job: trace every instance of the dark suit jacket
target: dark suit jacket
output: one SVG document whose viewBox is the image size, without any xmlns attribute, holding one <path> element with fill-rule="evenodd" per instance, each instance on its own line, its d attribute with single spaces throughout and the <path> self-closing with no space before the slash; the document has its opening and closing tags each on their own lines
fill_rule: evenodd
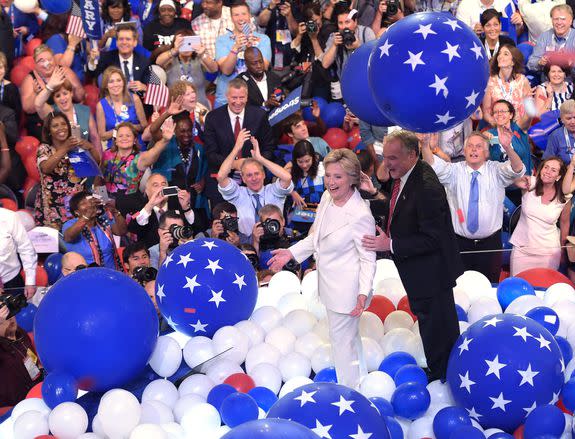
<svg viewBox="0 0 575 439">
<path fill-rule="evenodd" d="M 235 143 L 234 135 L 228 111 L 228 106 L 224 105 L 208 113 L 205 120 L 204 138 L 205 140 L 204 145 L 208 162 L 208 169 L 210 174 L 217 173 L 221 164 L 232 150 Z M 242 128 L 250 130 L 252 136 L 256 137 L 259 143 L 261 152 L 264 157 L 273 161 L 273 153 L 274 145 L 272 133 L 268 120 L 268 116 L 267 112 L 258 107 L 247 105 L 245 109 L 243 124 Z M 252 148 L 251 142 L 247 141 L 244 145 L 242 151 L 242 157 L 246 158 L 251 156 L 250 152 Z"/>
<path fill-rule="evenodd" d="M 133 61 L 132 72 L 134 81 L 139 81 L 143 83 L 147 83 L 149 79 L 149 69 L 150 63 L 149 59 L 140 54 L 133 52 Z M 123 65 L 120 65 L 118 50 L 115 50 L 101 53 L 99 61 L 95 71 L 91 73 L 93 77 L 98 78 L 99 75 L 103 73 L 106 68 L 110 66 L 114 66 L 118 67 L 123 71 Z"/>
<path fill-rule="evenodd" d="M 393 250 L 393 259 L 398 269 L 402 281 L 409 296 L 415 298 L 429 297 L 450 291 L 459 275 L 464 272 L 452 224 L 450 212 L 444 188 L 441 184 L 432 168 L 426 163 L 419 160 L 406 182 L 399 196 L 392 216 L 390 228 Z"/>
<path fill-rule="evenodd" d="M 247 71 L 239 75 L 242 79 L 247 82 L 248 86 L 248 105 L 252 105 L 256 106 L 261 107 L 265 101 L 267 101 L 273 92 L 277 88 L 281 88 L 281 80 L 275 73 L 271 72 L 266 72 L 266 80 L 268 88 L 268 96 L 263 96 L 255 81 Z"/>
</svg>

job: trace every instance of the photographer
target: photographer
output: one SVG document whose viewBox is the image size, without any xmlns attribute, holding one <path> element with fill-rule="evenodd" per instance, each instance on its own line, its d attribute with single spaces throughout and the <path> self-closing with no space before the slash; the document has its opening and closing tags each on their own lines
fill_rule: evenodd
<svg viewBox="0 0 575 439">
<path fill-rule="evenodd" d="M 83 256 L 88 263 L 96 263 L 100 266 L 123 271 L 113 235 L 122 236 L 127 233 L 127 227 L 125 219 L 112 203 L 105 204 L 99 199 L 93 196 L 89 192 L 83 191 L 73 195 L 69 202 L 70 210 L 76 217 L 64 223 L 62 230 L 68 250 L 76 252 Z"/>
<path fill-rule="evenodd" d="M 387 29 L 387 28 L 404 17 L 404 8 L 402 0 L 381 0 L 377 10 L 371 27 L 378 39 Z"/>
<path fill-rule="evenodd" d="M 185 224 L 184 220 L 181 216 L 178 211 L 172 210 L 168 210 L 161 215 L 159 219 L 159 225 L 157 232 L 159 239 L 159 243 L 149 248 L 151 266 L 159 269 L 161 265 L 169 254 L 179 245 L 193 238 L 193 229 L 189 224 Z"/>
<path fill-rule="evenodd" d="M 272 204 L 268 204 L 263 206 L 259 211 L 259 221 L 254 225 L 252 233 L 253 246 L 260 255 L 265 252 L 280 248 L 288 248 L 291 244 L 288 234 L 288 230 L 284 228 L 285 222 L 282 212 L 278 207 Z M 262 266 L 266 266 L 266 264 L 259 264 Z"/>
<path fill-rule="evenodd" d="M 212 227 L 209 231 L 209 237 L 225 240 L 236 247 L 250 242 L 250 238 L 239 231 L 239 227 L 237 209 L 232 203 L 224 201 L 219 203 L 213 208 L 212 213 L 213 220 Z"/>
<path fill-rule="evenodd" d="M 298 62 L 311 61 L 321 58 L 324 52 L 323 50 L 329 36 L 325 36 L 322 27 L 323 25 L 320 6 L 318 3 L 312 3 L 305 6 L 303 13 L 305 21 L 299 23 L 297 35 L 293 40 L 290 47 L 297 53 L 293 54 Z"/>
<path fill-rule="evenodd" d="M 155 292 L 155 282 L 157 275 L 157 269 L 152 266 L 150 260 L 150 253 L 143 242 L 137 242 L 129 244 L 125 248 L 123 254 L 124 267 L 127 274 L 129 276 L 140 284 L 145 289 L 153 303 L 159 316 L 160 313 L 156 303 Z"/>
<path fill-rule="evenodd" d="M 357 21 L 357 11 L 353 8 L 351 11 L 347 10 L 340 12 L 337 16 L 337 20 L 338 32 L 332 34 L 327 43 L 326 48 L 322 62 L 322 66 L 327 69 L 335 62 L 337 76 L 341 77 L 342 68 L 350 55 L 356 49 L 364 43 L 375 39 L 376 37 L 372 29 L 358 24 Z"/>
<path fill-rule="evenodd" d="M 292 52 L 290 46 L 292 35 L 296 34 L 298 27 L 298 18 L 293 15 L 299 13 L 299 9 L 288 0 L 270 0 L 266 8 L 261 11 L 257 18 L 257 23 L 260 27 L 265 28 L 265 33 L 270 39 L 272 54 L 271 64 L 275 70 L 283 70 L 290 67 L 291 62 Z"/>
</svg>

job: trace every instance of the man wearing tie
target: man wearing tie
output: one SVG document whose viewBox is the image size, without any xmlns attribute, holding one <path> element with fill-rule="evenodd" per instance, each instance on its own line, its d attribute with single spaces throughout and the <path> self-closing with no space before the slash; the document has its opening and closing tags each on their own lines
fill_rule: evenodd
<svg viewBox="0 0 575 439">
<path fill-rule="evenodd" d="M 453 345 L 459 335 L 459 326 L 452 291 L 458 277 L 463 271 L 445 192 L 434 171 L 429 165 L 419 159 L 419 142 L 415 134 L 407 131 L 398 131 L 387 136 L 384 148 L 384 162 L 393 181 L 392 191 L 385 231 L 377 227 L 379 234 L 375 236 L 365 235 L 362 242 L 366 249 L 376 251 L 390 251 L 407 293 L 411 310 L 417 317 L 428 365 L 428 380 L 445 379 L 448 359 Z"/>
<path fill-rule="evenodd" d="M 481 272 L 493 283 L 499 282 L 502 260 L 501 230 L 503 219 L 503 203 L 505 196 L 505 188 L 525 173 L 525 168 L 521 159 L 511 146 L 512 132 L 508 130 L 499 135 L 499 141 L 510 159 L 505 162 L 489 161 L 489 141 L 481 132 L 474 132 L 467 138 L 464 148 L 465 162 L 449 163 L 433 155 L 429 143 L 424 139 L 422 146 L 423 159 L 431 166 L 446 189 L 452 220 L 458 243 L 465 269 Z"/>
</svg>

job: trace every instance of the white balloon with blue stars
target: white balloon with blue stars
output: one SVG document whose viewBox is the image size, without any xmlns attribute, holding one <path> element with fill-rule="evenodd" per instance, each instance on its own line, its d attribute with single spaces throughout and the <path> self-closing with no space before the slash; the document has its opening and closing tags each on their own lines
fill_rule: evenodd
<svg viewBox="0 0 575 439">
<path fill-rule="evenodd" d="M 485 428 L 498 428 L 513 432 L 537 406 L 557 403 L 564 380 L 565 365 L 559 346 L 550 332 L 537 322 L 527 317 L 511 314 L 498 314 L 486 317 L 476 322 L 460 335 L 451 353 L 448 365 L 447 379 L 456 402 L 467 409 L 470 416 L 475 419 Z"/>
<path fill-rule="evenodd" d="M 395 23 L 382 35 L 372 53 L 369 62 L 369 82 L 376 103 L 382 113 L 398 125 L 406 129 L 423 133 L 442 131 L 457 125 L 473 114 L 482 101 L 489 77 L 489 64 L 484 47 L 473 31 L 466 25 L 452 16 L 437 12 L 415 13 Z"/>
<path fill-rule="evenodd" d="M 166 257 L 159 270 L 156 282 L 156 302 L 167 323 L 175 330 L 191 336 L 204 336 L 211 337 L 221 327 L 235 324 L 250 317 L 257 301 L 258 287 L 256 274 L 250 262 L 238 248 L 222 240 L 201 238 L 182 244 Z"/>
</svg>

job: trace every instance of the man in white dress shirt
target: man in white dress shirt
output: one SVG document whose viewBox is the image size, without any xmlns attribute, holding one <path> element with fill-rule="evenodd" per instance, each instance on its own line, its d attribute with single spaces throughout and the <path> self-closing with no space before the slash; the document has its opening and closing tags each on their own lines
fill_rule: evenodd
<svg viewBox="0 0 575 439">
<path fill-rule="evenodd" d="M 501 269 L 502 257 L 501 229 L 503 220 L 503 203 L 506 188 L 525 173 L 525 168 L 520 158 L 511 146 L 512 132 L 506 131 L 499 134 L 499 141 L 510 159 L 505 162 L 489 161 L 489 140 L 481 132 L 472 132 L 466 141 L 464 149 L 465 161 L 454 163 L 446 162 L 432 153 L 428 136 L 424 136 L 422 147 L 423 158 L 435 171 L 441 183 L 445 186 L 453 224 L 465 269 L 482 272 L 491 282 L 498 282 Z M 482 252 L 487 250 L 494 250 L 491 252 Z"/>
</svg>

